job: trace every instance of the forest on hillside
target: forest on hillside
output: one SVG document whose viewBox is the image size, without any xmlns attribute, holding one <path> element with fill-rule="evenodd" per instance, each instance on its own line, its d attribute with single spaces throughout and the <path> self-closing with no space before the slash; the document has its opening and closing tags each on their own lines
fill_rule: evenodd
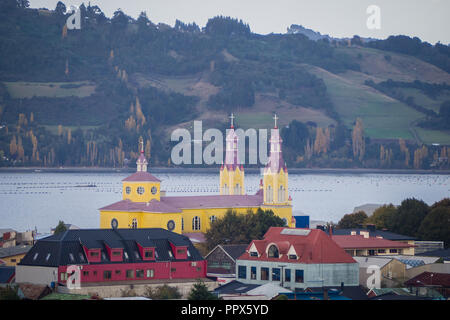
<svg viewBox="0 0 450 320">
<path fill-rule="evenodd" d="M 0 3 L 0 166 L 95 166 L 116 167 L 133 166 L 138 154 L 138 137 L 144 137 L 146 155 L 153 166 L 171 166 L 170 157 L 171 144 L 168 129 L 187 123 L 208 112 L 229 113 L 255 109 L 258 96 L 263 94 L 272 96 L 293 108 L 304 107 L 323 115 L 335 123 L 323 128 L 313 121 L 302 122 L 294 120 L 282 128 L 285 159 L 291 167 L 353 167 L 422 169 L 435 168 L 448 168 L 448 146 L 420 144 L 413 140 L 395 139 L 376 141 L 365 134 L 366 123 L 355 115 L 351 127 L 342 118 L 330 96 L 329 89 L 323 80 L 304 66 L 309 65 L 337 74 L 362 69 L 356 58 L 338 49 L 343 46 L 365 46 L 382 50 L 410 55 L 449 72 L 450 52 L 448 46 L 437 44 L 433 46 L 414 38 L 399 36 L 364 44 L 355 36 L 350 43 L 324 40 L 313 41 L 300 34 L 255 35 L 244 21 L 228 17 L 214 17 L 202 28 L 194 23 L 187 23 L 177 20 L 174 26 L 153 23 L 144 11 L 136 20 L 119 9 L 109 19 L 98 6 L 80 5 L 81 30 L 67 30 L 66 22 L 70 14 L 62 1 L 54 9 L 30 9 L 27 0 L 5 0 Z M 448 130 L 449 118 L 448 101 L 443 102 L 440 111 L 431 111 L 408 97 L 399 97 L 393 87 L 410 88 L 439 96 L 450 93 L 449 84 L 425 85 L 419 82 L 391 83 L 366 82 L 381 93 L 395 97 L 423 115 L 421 127 Z M 203 101 L 199 96 L 166 88 L 151 77 L 174 79 L 196 76 L 216 90 Z M 218 129 L 225 129 L 227 120 L 224 116 L 223 122 L 214 124 Z"/>
</svg>

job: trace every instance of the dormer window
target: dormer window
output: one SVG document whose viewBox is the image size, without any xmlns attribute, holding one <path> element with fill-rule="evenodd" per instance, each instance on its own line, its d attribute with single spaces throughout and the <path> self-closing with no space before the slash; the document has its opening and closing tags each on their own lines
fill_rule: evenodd
<svg viewBox="0 0 450 320">
<path fill-rule="evenodd" d="M 169 249 L 168 251 L 169 257 L 172 258 L 173 258 L 173 255 L 171 251 Z"/>
<path fill-rule="evenodd" d="M 251 251 L 250 254 L 250 256 L 254 257 L 258 257 L 258 252 L 255 251 Z"/>
<path fill-rule="evenodd" d="M 153 258 L 153 251 L 151 250 L 146 250 L 144 254 L 145 258 Z"/>
<path fill-rule="evenodd" d="M 278 249 L 276 245 L 271 245 L 268 250 L 268 257 L 271 258 L 279 258 L 279 253 Z"/>
<path fill-rule="evenodd" d="M 297 255 L 293 254 L 289 254 L 291 255 L 288 255 L 288 259 L 292 260 L 296 260 L 297 259 Z"/>
</svg>

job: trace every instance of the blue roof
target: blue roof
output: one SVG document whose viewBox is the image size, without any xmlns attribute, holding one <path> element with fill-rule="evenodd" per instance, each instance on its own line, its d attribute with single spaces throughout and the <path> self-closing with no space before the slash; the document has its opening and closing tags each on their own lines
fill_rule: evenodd
<svg viewBox="0 0 450 320">
<path fill-rule="evenodd" d="M 9 266 L 4 266 L 0 267 L 0 283 L 4 283 L 2 284 L 9 283 L 9 282 L 14 275 L 15 273 L 15 267 Z"/>
</svg>

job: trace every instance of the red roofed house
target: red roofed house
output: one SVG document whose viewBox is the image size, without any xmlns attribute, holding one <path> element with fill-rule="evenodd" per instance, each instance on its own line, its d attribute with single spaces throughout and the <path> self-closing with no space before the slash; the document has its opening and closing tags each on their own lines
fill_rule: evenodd
<svg viewBox="0 0 450 320">
<path fill-rule="evenodd" d="M 370 237 L 368 232 L 361 232 L 359 235 L 355 233 L 350 235 L 332 235 L 332 239 L 342 248 L 348 253 L 353 256 L 364 256 L 387 255 L 394 255 L 407 253 L 414 245 L 403 242 L 389 240 L 379 237 Z"/>
<path fill-rule="evenodd" d="M 310 287 L 335 286 L 359 286 L 359 264 L 341 248 L 324 232 L 318 229 L 308 229 L 277 227 L 271 227 L 264 236 L 264 240 L 253 240 L 247 248 L 245 253 L 236 260 L 236 272 L 238 281 L 251 284 L 264 284 L 268 282 L 279 282 L 281 286 L 293 289 L 304 289 Z"/>
<path fill-rule="evenodd" d="M 411 291 L 414 286 L 418 291 L 420 288 L 425 289 L 435 289 L 440 293 L 446 298 L 450 298 L 450 274 L 446 273 L 424 272 L 412 278 L 405 282 L 405 286 L 409 287 Z"/>
</svg>

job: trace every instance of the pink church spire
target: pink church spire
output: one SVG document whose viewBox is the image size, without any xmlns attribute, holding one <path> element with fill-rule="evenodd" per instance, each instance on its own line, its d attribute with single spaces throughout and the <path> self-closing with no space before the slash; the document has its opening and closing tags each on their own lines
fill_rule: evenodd
<svg viewBox="0 0 450 320">
<path fill-rule="evenodd" d="M 144 152 L 144 146 L 143 139 L 144 138 L 140 137 L 139 142 L 139 147 L 140 155 L 136 162 L 137 166 L 137 171 L 140 172 L 147 172 L 147 167 L 148 163 L 145 157 Z"/>
<path fill-rule="evenodd" d="M 270 151 L 269 160 L 265 168 L 265 172 L 270 168 L 271 173 L 277 173 L 281 170 L 287 171 L 286 165 L 283 159 L 281 146 L 283 141 L 281 138 L 277 124 L 277 120 L 279 119 L 275 113 L 274 118 L 274 129 L 271 130 L 271 137 L 269 141 L 270 145 Z"/>
<path fill-rule="evenodd" d="M 230 117 L 231 120 L 230 129 L 227 130 L 226 143 L 226 147 L 225 160 L 224 164 L 228 170 L 234 170 L 239 167 L 240 163 L 238 155 L 238 137 L 235 132 L 234 127 L 234 114 L 232 113 Z M 241 164 L 240 168 L 243 170 L 243 166 Z"/>
</svg>

